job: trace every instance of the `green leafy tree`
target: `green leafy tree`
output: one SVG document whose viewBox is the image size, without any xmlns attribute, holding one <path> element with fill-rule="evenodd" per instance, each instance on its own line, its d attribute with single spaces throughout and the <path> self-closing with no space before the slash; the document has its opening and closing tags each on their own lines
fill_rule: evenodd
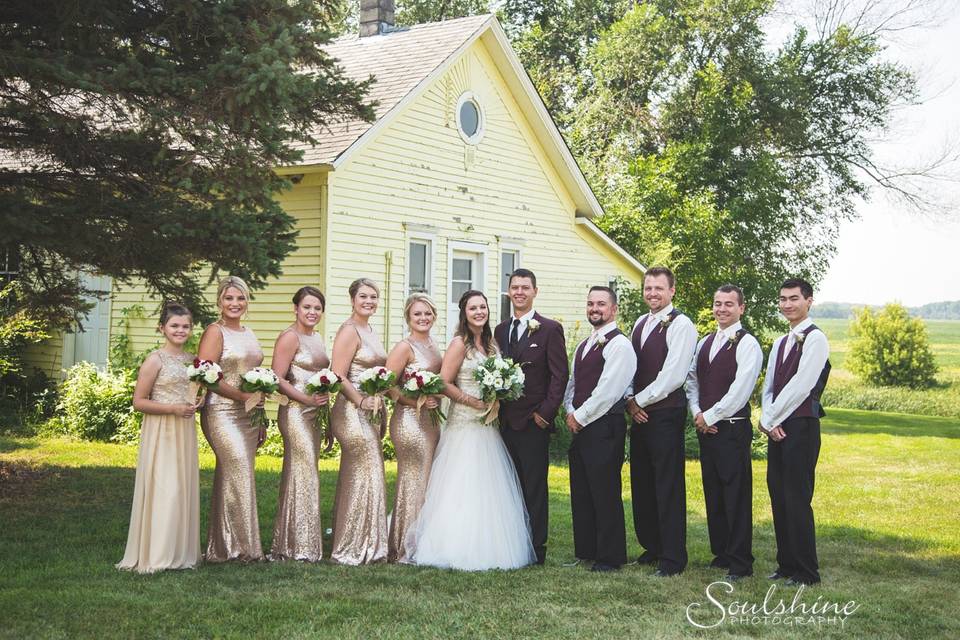
<svg viewBox="0 0 960 640">
<path fill-rule="evenodd" d="M 290 184 L 272 168 L 293 165 L 301 156 L 300 147 L 315 141 L 311 133 L 338 119 L 372 118 L 372 108 L 363 102 L 367 84 L 349 81 L 321 48 L 344 17 L 337 0 L 206 0 L 66 2 L 11 0 L 0 4 L 0 154 L 0 254 L 18 257 L 23 305 L 61 326 L 72 324 L 88 306 L 76 274 L 82 268 L 124 282 L 140 278 L 159 296 L 182 300 L 202 316 L 211 310 L 202 297 L 202 274 L 226 272 L 242 276 L 256 289 L 280 273 L 281 260 L 294 248 L 294 221 L 275 201 L 276 194 Z"/>
<path fill-rule="evenodd" d="M 937 368 L 929 343 L 925 325 L 921 319 L 911 317 L 906 308 L 899 304 L 893 303 L 876 312 L 868 307 L 855 311 L 850 326 L 851 342 L 847 363 L 851 370 L 863 381 L 873 385 L 924 388 L 934 385 Z"/>
<path fill-rule="evenodd" d="M 878 35 L 841 24 L 815 36 L 798 26 L 777 51 L 768 47 L 762 21 L 775 6 L 771 0 L 698 1 L 665 0 L 636 5 L 601 35 L 586 57 L 589 72 L 581 78 L 567 136 L 608 213 L 598 224 L 643 263 L 667 263 L 678 275 L 677 304 L 694 316 L 710 306 L 713 290 L 727 281 L 742 285 L 747 297 L 747 323 L 757 332 L 778 325 L 775 302 L 778 285 L 787 275 L 803 275 L 815 282 L 832 257 L 840 222 L 853 216 L 856 200 L 868 194 L 859 167 L 871 166 L 869 138 L 887 124 L 893 107 L 914 97 L 914 76 L 896 64 L 884 61 Z"/>
<path fill-rule="evenodd" d="M 396 9 L 396 23 L 402 26 L 433 22 L 481 14 L 489 11 L 489 2 L 485 0 L 417 0 L 408 2 L 398 2 Z"/>
</svg>

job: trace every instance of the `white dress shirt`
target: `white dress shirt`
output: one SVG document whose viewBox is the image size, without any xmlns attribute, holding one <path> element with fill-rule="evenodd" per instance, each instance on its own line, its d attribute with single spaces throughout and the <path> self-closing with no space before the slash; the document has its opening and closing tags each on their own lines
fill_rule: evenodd
<svg viewBox="0 0 960 640">
<path fill-rule="evenodd" d="M 657 377 L 645 388 L 637 391 L 634 399 L 638 406 L 642 408 L 665 399 L 669 394 L 684 384 L 697 343 L 697 331 L 691 320 L 681 313 L 669 325 L 666 330 L 666 340 L 668 351 L 665 361 Z M 633 332 L 644 317 L 648 318 L 641 335 L 641 345 L 645 344 L 647 338 L 673 310 L 672 303 L 655 314 L 648 314 L 639 318 L 634 325 Z"/>
<path fill-rule="evenodd" d="M 604 367 L 596 387 L 588 398 L 576 411 L 572 405 L 575 387 L 575 373 L 578 357 L 573 358 L 570 375 L 564 396 L 564 405 L 568 414 L 572 413 L 579 424 L 586 426 L 608 413 L 612 407 L 630 393 L 632 382 L 636 368 L 636 357 L 630 340 L 622 334 L 614 336 L 603 348 Z M 608 333 L 616 327 L 616 322 L 611 322 L 596 330 L 580 344 L 586 343 L 582 355 L 585 356 L 600 336 Z"/>
<path fill-rule="evenodd" d="M 520 320 L 517 329 L 517 339 L 519 340 L 527 330 L 530 321 L 534 316 L 536 312 L 531 307 L 531 310 L 519 318 L 511 317 L 507 330 L 508 340 L 513 327 L 514 320 Z"/>
<path fill-rule="evenodd" d="M 800 405 L 806 398 L 816 383 L 829 357 L 829 345 L 826 335 L 820 330 L 812 331 L 803 342 L 797 372 L 779 393 L 775 402 L 773 396 L 774 375 L 781 342 L 787 340 L 784 350 L 785 356 L 796 342 L 796 336 L 802 335 L 803 331 L 813 323 L 812 319 L 808 318 L 775 341 L 769 354 L 762 397 L 762 413 L 759 425 L 766 431 L 781 425 Z"/>
<path fill-rule="evenodd" d="M 699 403 L 699 384 L 697 374 L 697 365 L 701 349 L 709 336 L 706 336 L 698 342 L 692 364 L 687 376 L 686 387 L 689 407 L 694 417 L 701 412 L 707 425 L 711 426 L 722 420 L 743 420 L 730 417 L 748 402 L 760 373 L 763 362 L 762 350 L 756 338 L 749 334 L 744 334 L 739 344 L 735 345 L 737 368 L 734 380 L 727 392 L 717 403 L 703 412 Z M 721 349 L 741 328 L 741 323 L 737 322 L 729 327 L 717 330 L 708 359 L 711 363 Z"/>
</svg>

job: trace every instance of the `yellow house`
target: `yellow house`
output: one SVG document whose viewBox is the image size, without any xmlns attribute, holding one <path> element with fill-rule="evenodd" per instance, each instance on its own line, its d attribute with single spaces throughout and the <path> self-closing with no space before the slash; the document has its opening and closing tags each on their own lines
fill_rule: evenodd
<svg viewBox="0 0 960 640">
<path fill-rule="evenodd" d="M 319 145 L 305 148 L 302 164 L 277 170 L 291 177 L 296 186 L 280 198 L 283 207 L 297 219 L 298 247 L 284 262 L 282 276 L 254 295 L 248 320 L 269 356 L 274 339 L 292 320 L 290 297 L 302 284 L 320 285 L 329 300 L 323 332 L 328 342 L 351 310 L 346 288 L 353 279 L 366 275 L 382 284 L 381 308 L 372 322 L 389 347 L 404 335 L 403 302 L 411 291 L 427 291 L 441 308 L 434 336 L 443 343 L 455 325 L 458 298 L 468 287 L 484 290 L 490 301 L 494 323 L 510 314 L 506 275 L 520 265 L 537 273 L 540 292 L 536 306 L 541 313 L 563 321 L 569 333 L 584 314 L 586 291 L 593 284 L 608 284 L 618 276 L 638 284 L 645 268 L 607 237 L 591 221 L 602 210 L 494 16 L 485 15 L 395 29 L 374 22 L 373 35 L 343 37 L 326 48 L 351 78 L 376 77 L 370 98 L 379 102 L 374 123 L 345 122 L 317 134 Z M 104 363 L 110 332 L 121 330 L 122 310 L 141 303 L 151 315 L 157 310 L 142 288 L 114 286 L 110 301 L 101 302 L 91 316 L 87 333 L 57 338 L 34 353 L 34 364 L 53 373 L 81 359 Z M 155 317 L 129 322 L 134 349 L 147 349 L 156 343 Z"/>
</svg>

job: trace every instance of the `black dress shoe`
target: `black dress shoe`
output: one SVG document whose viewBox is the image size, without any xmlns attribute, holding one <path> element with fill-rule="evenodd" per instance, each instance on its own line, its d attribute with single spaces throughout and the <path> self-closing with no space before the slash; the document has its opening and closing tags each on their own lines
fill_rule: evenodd
<svg viewBox="0 0 960 640">
<path fill-rule="evenodd" d="M 681 571 L 672 572 L 668 572 L 661 569 L 657 569 L 653 575 L 656 577 L 663 578 L 676 576 L 680 575 Z"/>
<path fill-rule="evenodd" d="M 791 577 L 784 573 L 782 573 L 780 569 L 776 569 L 772 574 L 766 577 L 770 580 L 777 580 L 788 579 Z"/>
<path fill-rule="evenodd" d="M 729 573 L 724 576 L 724 580 L 730 582 L 735 582 L 752 576 L 754 574 L 750 573 L 744 574 L 739 574 Z"/>
<path fill-rule="evenodd" d="M 596 562 L 591 566 L 591 571 L 596 572 L 612 572 L 616 571 L 620 569 L 620 567 L 598 562 Z"/>
<path fill-rule="evenodd" d="M 709 566 L 712 568 L 718 568 L 729 569 L 730 565 L 729 561 L 726 560 L 719 557 L 714 557 Z"/>
<path fill-rule="evenodd" d="M 648 551 L 646 551 L 638 557 L 635 563 L 639 565 L 656 564 L 658 560 L 657 556 Z"/>
</svg>

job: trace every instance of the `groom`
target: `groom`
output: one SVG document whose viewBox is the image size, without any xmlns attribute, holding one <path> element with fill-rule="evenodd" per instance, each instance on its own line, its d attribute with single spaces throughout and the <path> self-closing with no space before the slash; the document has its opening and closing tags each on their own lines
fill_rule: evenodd
<svg viewBox="0 0 960 640">
<path fill-rule="evenodd" d="M 535 273 L 526 269 L 517 269 L 510 276 L 508 288 L 513 308 L 513 317 L 495 327 L 495 337 L 503 355 L 521 363 L 525 377 L 523 396 L 516 401 L 502 402 L 499 414 L 501 433 L 516 468 L 530 520 L 532 539 L 538 565 L 545 561 L 548 524 L 548 504 L 547 475 L 549 463 L 549 439 L 554 419 L 562 402 L 569 372 L 563 328 L 561 324 L 536 312 L 533 307 L 538 291 Z"/>
</svg>

